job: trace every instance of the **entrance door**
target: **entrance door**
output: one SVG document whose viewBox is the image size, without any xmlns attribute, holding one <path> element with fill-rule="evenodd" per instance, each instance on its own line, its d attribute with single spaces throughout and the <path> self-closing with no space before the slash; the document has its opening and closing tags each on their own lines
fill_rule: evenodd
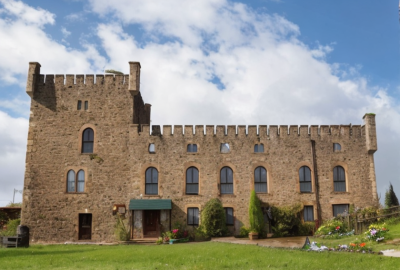
<svg viewBox="0 0 400 270">
<path fill-rule="evenodd" d="M 143 225 L 144 231 L 144 237 L 158 237 L 159 235 L 159 229 L 160 211 L 158 210 L 145 210 L 144 213 L 144 221 Z"/>
<path fill-rule="evenodd" d="M 79 240 L 91 240 L 91 236 L 92 218 L 92 214 L 79 214 Z"/>
</svg>

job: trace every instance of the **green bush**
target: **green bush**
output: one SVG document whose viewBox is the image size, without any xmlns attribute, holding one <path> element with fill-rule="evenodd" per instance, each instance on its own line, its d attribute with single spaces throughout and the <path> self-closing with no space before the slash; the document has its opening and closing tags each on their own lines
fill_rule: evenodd
<svg viewBox="0 0 400 270">
<path fill-rule="evenodd" d="M 274 234 L 274 237 L 289 236 L 299 235 L 299 229 L 301 225 L 301 216 L 302 206 L 299 204 L 291 206 L 277 207 L 272 206 L 272 219 L 271 224 L 272 230 Z"/>
<path fill-rule="evenodd" d="M 202 211 L 201 216 L 201 224 L 202 232 L 207 236 L 212 237 L 219 236 L 223 236 L 227 235 L 228 231 L 226 224 L 226 220 L 225 211 L 219 199 L 215 198 L 208 201 Z"/>
<path fill-rule="evenodd" d="M 315 222 L 303 222 L 305 223 L 300 223 L 298 233 L 298 235 L 303 236 L 305 236 L 312 235 L 315 229 Z"/>
<path fill-rule="evenodd" d="M 261 207 L 261 203 L 254 190 L 251 191 L 249 206 L 249 213 L 250 231 L 259 233 L 259 237 L 263 237 L 265 235 L 265 231 L 264 227 L 265 227 L 264 219 Z"/>
<path fill-rule="evenodd" d="M 7 229 L 3 231 L 0 231 L 0 236 L 13 236 L 17 235 L 17 228 L 19 224 L 20 226 L 20 219 L 15 219 L 13 220 L 8 220 L 7 225 Z"/>
<path fill-rule="evenodd" d="M 315 234 L 315 235 L 319 236 L 324 235 L 328 235 L 344 233 L 348 230 L 347 229 L 346 223 L 342 222 L 340 219 L 334 218 L 332 219 L 330 219 L 323 222 L 322 226 L 320 226 Z"/>
<path fill-rule="evenodd" d="M 250 234 L 250 229 L 244 226 L 243 225 L 240 229 L 240 233 L 239 236 L 242 237 L 248 237 L 249 232 Z"/>
</svg>

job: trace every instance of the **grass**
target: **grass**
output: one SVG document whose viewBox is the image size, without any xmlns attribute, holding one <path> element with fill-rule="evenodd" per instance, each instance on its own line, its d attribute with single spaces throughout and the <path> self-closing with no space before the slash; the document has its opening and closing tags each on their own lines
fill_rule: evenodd
<svg viewBox="0 0 400 270">
<path fill-rule="evenodd" d="M 369 248 L 376 252 L 378 252 L 382 250 L 386 250 L 391 249 L 400 250 L 400 242 L 391 240 L 396 239 L 400 239 L 400 219 L 392 219 L 385 222 L 389 230 L 385 236 L 386 241 L 379 243 L 373 241 L 369 241 L 364 238 L 365 234 L 351 236 L 347 237 L 343 237 L 338 239 L 327 238 L 315 237 L 310 238 L 310 241 L 314 241 L 319 244 L 324 245 L 328 247 L 336 247 L 339 245 L 349 245 L 349 243 L 359 242 L 365 242 Z"/>
<path fill-rule="evenodd" d="M 209 242 L 193 243 L 155 246 L 132 245 L 110 246 L 78 245 L 34 245 L 28 248 L 10 249 L 0 249 L 0 269 L 134 269 L 305 269 L 309 270 L 318 269 L 398 269 L 400 264 L 400 258 L 393 258 L 367 254 L 332 252 L 310 252 L 298 250 L 268 248 L 251 245 L 244 245 Z"/>
</svg>

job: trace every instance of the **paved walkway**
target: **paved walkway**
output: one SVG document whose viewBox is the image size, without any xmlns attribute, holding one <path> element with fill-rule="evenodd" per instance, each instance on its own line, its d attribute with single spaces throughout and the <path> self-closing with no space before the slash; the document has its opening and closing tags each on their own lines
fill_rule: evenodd
<svg viewBox="0 0 400 270">
<path fill-rule="evenodd" d="M 217 242 L 223 242 L 228 243 L 243 244 L 256 245 L 268 247 L 291 248 L 302 248 L 306 240 L 306 236 L 302 236 L 298 237 L 293 237 L 275 238 L 271 238 L 255 240 L 250 240 L 247 238 L 224 237 L 216 238 L 212 238 L 212 240 L 210 241 Z"/>
</svg>

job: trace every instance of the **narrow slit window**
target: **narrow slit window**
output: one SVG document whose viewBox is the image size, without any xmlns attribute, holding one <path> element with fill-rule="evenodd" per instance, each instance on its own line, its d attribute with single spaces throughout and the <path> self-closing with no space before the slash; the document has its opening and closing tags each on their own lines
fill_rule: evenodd
<svg viewBox="0 0 400 270">
<path fill-rule="evenodd" d="M 88 101 L 85 101 L 84 104 L 84 109 L 87 110 L 88 110 Z"/>
<path fill-rule="evenodd" d="M 77 106 L 77 110 L 81 110 L 82 105 L 82 101 L 80 100 L 78 100 Z"/>
</svg>

